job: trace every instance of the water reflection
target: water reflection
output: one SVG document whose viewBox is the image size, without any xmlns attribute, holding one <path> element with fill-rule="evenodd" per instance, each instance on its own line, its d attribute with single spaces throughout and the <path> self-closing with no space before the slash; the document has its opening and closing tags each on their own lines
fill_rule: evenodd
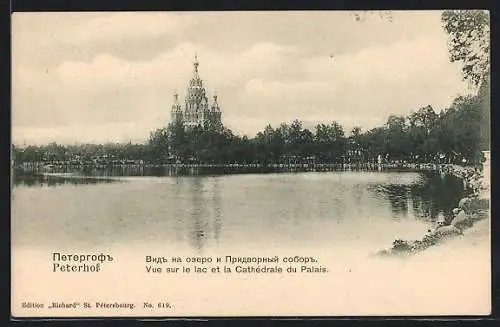
<svg viewBox="0 0 500 327">
<path fill-rule="evenodd" d="M 17 244 L 52 244 L 67 243 L 104 244 L 111 243 L 140 244 L 147 243 L 180 245 L 199 252 L 216 247 L 232 247 L 243 243 L 245 247 L 258 246 L 325 245 L 344 244 L 348 242 L 379 242 L 384 244 L 393 240 L 395 234 L 407 229 L 418 228 L 435 219 L 440 212 L 449 213 L 464 193 L 459 180 L 432 174 L 373 172 L 337 172 L 293 174 L 269 174 L 209 176 L 179 176 L 165 177 L 164 171 L 157 172 L 161 177 L 146 177 L 150 172 L 143 171 L 145 177 L 129 178 L 98 176 L 38 176 L 18 175 L 14 178 L 15 184 L 31 186 L 15 188 L 13 198 L 13 241 Z M 60 186 L 37 190 L 45 185 Z M 96 184 L 116 182 L 107 186 Z"/>
<path fill-rule="evenodd" d="M 89 176 L 77 175 L 69 175 L 27 174 L 13 174 L 12 182 L 14 186 L 39 187 L 45 187 L 43 186 L 53 187 L 63 185 L 73 185 L 90 184 L 107 183 L 118 182 L 119 180 L 108 178 L 98 178 Z"/>
<path fill-rule="evenodd" d="M 218 245 L 222 226 L 222 208 L 221 187 L 219 179 L 215 178 L 212 184 L 212 190 L 211 192 L 212 196 L 211 207 L 213 211 L 213 231 L 215 240 Z"/>
<path fill-rule="evenodd" d="M 206 240 L 207 221 L 206 220 L 209 215 L 205 201 L 205 195 L 203 187 L 204 186 L 200 178 L 194 178 L 189 180 L 189 192 L 192 197 L 191 205 L 189 209 L 190 213 L 190 217 L 193 225 L 190 231 L 190 239 L 197 250 L 201 250 Z"/>
<path fill-rule="evenodd" d="M 183 180 L 188 183 L 188 192 L 191 197 L 190 207 L 186 208 L 189 212 L 190 227 L 188 225 L 189 235 L 189 240 L 192 246 L 199 252 L 205 247 L 208 241 L 212 240 L 218 243 L 222 226 L 222 209 L 220 184 L 217 178 L 211 179 L 205 179 L 200 177 L 197 177 Z"/>
<path fill-rule="evenodd" d="M 240 166 L 236 165 L 223 167 L 213 166 L 154 166 L 132 165 L 124 165 L 122 166 L 98 167 L 64 167 L 42 168 L 27 173 L 20 169 L 16 169 L 15 174 L 24 175 L 30 174 L 33 175 L 47 174 L 58 175 L 68 175 L 72 174 L 81 176 L 98 177 L 133 177 L 148 176 L 153 177 L 172 176 L 215 176 L 237 174 L 258 174 L 281 173 L 323 172 L 342 171 L 353 171 L 355 170 L 342 168 L 341 166 L 335 166 L 324 168 L 301 167 L 293 168 L 289 168 L 277 165 L 268 167 L 250 166 Z M 386 171 L 393 171 L 393 168 L 387 168 Z M 394 171 L 401 171 L 400 168 Z"/>
<path fill-rule="evenodd" d="M 458 200 L 465 195 L 460 180 L 452 176 L 445 176 L 440 174 L 427 172 L 420 174 L 422 178 L 414 183 L 408 184 L 389 184 L 373 185 L 369 188 L 374 193 L 386 198 L 390 204 L 394 219 L 398 219 L 402 216 L 407 216 L 411 209 L 416 217 L 424 220 L 433 221 L 441 214 L 447 219 L 452 219 L 451 210 L 458 205 Z"/>
</svg>

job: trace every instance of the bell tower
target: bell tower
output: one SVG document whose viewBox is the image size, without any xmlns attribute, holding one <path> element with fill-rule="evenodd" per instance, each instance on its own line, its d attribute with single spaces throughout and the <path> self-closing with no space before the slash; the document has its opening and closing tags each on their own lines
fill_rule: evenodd
<svg viewBox="0 0 500 327">
<path fill-rule="evenodd" d="M 183 120 L 183 114 L 181 106 L 178 100 L 178 94 L 176 91 L 174 94 L 174 102 L 172 106 L 171 113 L 171 122 L 175 123 L 178 122 L 182 122 Z"/>
<path fill-rule="evenodd" d="M 206 95 L 206 91 L 203 85 L 203 82 L 199 75 L 198 69 L 199 65 L 197 55 L 195 55 L 193 66 L 194 66 L 193 75 L 188 85 L 186 98 L 185 101 L 185 122 L 186 126 L 192 127 L 202 125 L 205 118 L 204 115 L 208 108 L 208 99 Z"/>
</svg>

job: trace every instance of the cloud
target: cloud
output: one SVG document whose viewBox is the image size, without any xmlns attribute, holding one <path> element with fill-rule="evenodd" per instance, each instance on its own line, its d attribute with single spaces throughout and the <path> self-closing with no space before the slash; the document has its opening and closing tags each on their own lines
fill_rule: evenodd
<svg viewBox="0 0 500 327">
<path fill-rule="evenodd" d="M 66 60 L 84 61 L 89 62 L 97 55 L 107 53 L 130 60 L 141 61 L 147 61 L 170 46 L 181 35 L 188 29 L 196 27 L 197 19 L 188 13 L 135 12 L 98 13 L 93 12 L 82 12 L 78 13 L 17 13 L 13 15 L 12 23 L 13 49 L 14 56 L 25 65 L 37 68 L 54 67 Z"/>
<path fill-rule="evenodd" d="M 356 53 L 347 53 L 331 58 L 327 56 L 301 59 L 296 69 L 303 69 L 305 78 L 301 81 L 287 82 L 268 79 L 253 79 L 248 81 L 245 88 L 249 98 L 259 99 L 261 106 L 269 107 L 275 104 L 286 107 L 285 113 L 290 119 L 294 116 L 307 118 L 314 115 L 325 120 L 338 120 L 343 123 L 352 122 L 351 116 L 366 116 L 365 122 L 376 120 L 367 117 L 379 117 L 378 122 L 383 122 L 391 112 L 406 114 L 428 104 L 432 105 L 437 109 L 445 109 L 456 95 L 466 90 L 466 85 L 461 79 L 460 66 L 448 62 L 446 46 L 439 37 L 426 37 L 415 40 L 398 42 L 390 46 L 368 48 Z"/>
<path fill-rule="evenodd" d="M 286 53 L 290 53 L 291 49 L 268 43 L 260 43 L 255 45 L 243 52 L 222 57 L 215 51 L 188 43 L 181 43 L 173 49 L 163 53 L 148 62 L 139 62 L 129 61 L 107 54 L 101 54 L 95 57 L 91 62 L 71 61 L 65 61 L 54 70 L 58 79 L 72 85 L 90 85 L 88 84 L 130 86 L 157 85 L 161 84 L 171 86 L 186 83 L 192 72 L 193 55 L 198 54 L 201 62 L 200 71 L 205 76 L 213 83 L 219 85 L 227 85 L 250 78 L 265 76 L 282 65 L 281 60 Z"/>
<path fill-rule="evenodd" d="M 264 43 L 255 44 L 244 52 L 222 57 L 216 52 L 187 42 L 180 44 L 172 50 L 163 53 L 148 62 L 138 61 L 130 61 L 107 54 L 99 54 L 91 62 L 75 61 L 65 61 L 54 69 L 39 72 L 17 63 L 13 64 L 13 101 L 14 107 L 13 126 L 37 126 L 72 125 L 106 122 L 120 122 L 136 120 L 168 122 L 172 95 L 176 90 L 183 95 L 188 81 L 192 74 L 192 61 L 196 51 L 202 60 L 201 75 L 208 82 L 207 89 L 210 94 L 216 87 L 224 102 L 224 89 L 231 89 L 235 84 L 240 91 L 246 80 L 252 77 L 265 76 L 273 72 L 273 68 L 279 67 L 281 58 L 291 49 L 272 44 Z M 32 109 L 36 103 L 36 110 Z"/>
<path fill-rule="evenodd" d="M 98 39 L 109 41 L 138 37 L 152 37 L 156 35 L 171 34 L 169 35 L 180 34 L 186 29 L 196 24 L 196 19 L 188 13 L 144 12 L 129 12 L 99 13 L 91 12 L 69 13 L 46 12 L 42 13 L 14 13 L 12 21 L 12 30 L 15 38 L 22 38 L 37 35 L 39 42 L 46 45 L 52 42 L 59 43 L 68 43 L 80 46 L 82 42 L 93 42 Z"/>
<path fill-rule="evenodd" d="M 50 128 L 42 127 L 27 127 L 29 128 L 20 127 L 13 129 L 12 134 L 13 139 L 17 140 L 16 144 L 21 144 L 25 142 L 28 144 L 46 144 L 52 142 L 72 144 L 73 143 L 100 143 L 129 142 L 140 143 L 147 139 L 151 131 L 156 128 L 160 128 L 164 126 L 163 122 L 159 121 L 155 123 L 129 122 L 90 124 L 82 124 L 75 126 L 68 126 L 62 125 Z"/>
<path fill-rule="evenodd" d="M 187 14 L 176 13 L 176 14 L 157 12 L 121 12 L 112 14 L 105 16 L 99 16 L 91 19 L 88 23 L 76 26 L 72 30 L 68 31 L 69 36 L 68 41 L 75 43 L 86 40 L 92 40 L 96 38 L 102 38 L 106 40 L 127 37 L 125 38 L 135 37 L 152 36 L 160 34 L 177 34 L 181 33 L 195 22 L 194 18 Z"/>
<path fill-rule="evenodd" d="M 55 16 L 50 34 L 40 22 L 47 22 L 48 16 L 17 20 L 19 35 L 14 45 L 13 76 L 13 136 L 17 139 L 42 139 L 56 136 L 62 139 L 89 139 L 83 134 L 87 132 L 101 140 L 118 138 L 145 139 L 148 130 L 165 125 L 169 120 L 173 94 L 176 90 L 183 99 L 188 81 L 192 74 L 194 53 L 198 54 L 201 75 L 210 96 L 217 89 L 225 124 L 236 132 L 252 135 L 269 123 L 274 125 L 297 118 L 309 123 L 338 121 L 348 128 L 357 125 L 368 128 L 384 122 L 390 113 L 406 114 L 428 104 L 438 109 L 446 107 L 457 94 L 467 91 L 458 65 L 448 63 L 447 38 L 434 14 L 430 18 L 422 13 L 408 16 L 409 20 L 397 22 L 390 38 L 384 33 L 384 42 L 369 41 L 364 47 L 338 47 L 332 54 L 316 44 L 307 45 L 307 39 L 318 39 L 317 35 L 308 37 L 298 24 L 287 25 L 286 33 L 296 32 L 291 40 L 270 33 L 265 36 L 253 35 L 237 47 L 193 41 L 179 35 L 201 24 L 208 29 L 208 22 L 219 27 L 218 21 L 230 16 L 233 22 L 237 22 L 236 15 L 210 15 L 196 18 L 192 15 L 175 15 L 160 13 L 137 13 L 104 14 L 88 13 L 71 16 L 77 21 L 74 27 L 68 27 L 67 17 Z M 376 21 L 353 25 L 343 31 L 337 26 L 334 34 L 346 45 L 350 36 L 360 46 L 367 37 L 361 32 L 367 29 L 389 29 L 388 23 Z M 138 53 L 149 53 L 140 60 L 130 55 L 130 49 L 112 50 L 119 43 L 143 38 L 146 48 L 131 47 Z M 176 34 L 180 37 L 171 47 L 151 49 L 155 36 Z M 235 27 L 239 32 L 273 18 L 284 24 L 288 21 L 280 15 L 265 15 L 259 20 L 250 20 L 249 26 L 242 23 Z M 300 19 L 307 22 L 305 30 L 314 28 L 313 20 L 318 18 L 324 26 L 329 22 L 323 14 L 316 14 L 312 20 L 303 15 L 292 15 L 296 24 Z M 37 27 L 50 36 L 30 43 L 28 27 Z M 69 42 L 84 55 L 61 53 Z M 53 65 L 46 64 L 51 56 L 61 56 Z M 135 28 L 135 24 L 127 24 L 132 18 L 145 24 Z M 419 35 L 418 21 L 425 25 Z M 326 29 L 317 32 L 325 36 L 330 32 Z M 94 45 L 97 39 L 102 43 L 100 48 Z M 54 32 L 54 26 L 66 27 Z M 347 24 L 349 20 L 345 18 L 339 22 Z"/>
</svg>

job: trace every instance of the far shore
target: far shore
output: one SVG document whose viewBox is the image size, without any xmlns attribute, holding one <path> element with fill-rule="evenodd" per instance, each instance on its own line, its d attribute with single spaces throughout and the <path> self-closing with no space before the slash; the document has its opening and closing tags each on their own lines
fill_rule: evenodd
<svg viewBox="0 0 500 327">
<path fill-rule="evenodd" d="M 39 162 L 27 162 L 14 165 L 14 170 L 37 172 L 45 172 L 75 169 L 83 169 L 136 168 L 273 168 L 296 169 L 314 169 L 318 170 L 325 169 L 401 169 L 432 170 L 436 171 L 453 169 L 451 170 L 464 172 L 475 168 L 475 166 L 469 165 L 446 164 L 436 163 L 409 163 L 403 162 L 381 163 L 269 163 L 265 164 L 259 163 L 227 163 L 223 164 L 201 163 L 164 163 L 160 164 L 152 163 L 134 162 L 112 163 L 108 164 L 94 163 L 80 164 L 82 163 L 60 162 L 51 163 Z"/>
<path fill-rule="evenodd" d="M 205 169 L 230 169 L 235 172 L 243 170 L 249 173 L 260 173 L 264 170 L 270 170 L 274 172 L 317 172 L 362 170 L 375 171 L 380 170 L 425 171 L 434 171 L 443 174 L 449 174 L 461 179 L 464 181 L 464 185 L 470 188 L 475 188 L 475 177 L 479 170 L 478 166 L 450 164 L 394 162 L 390 163 L 302 163 L 271 163 L 273 164 L 247 163 L 209 164 L 201 163 L 175 163 L 161 164 L 141 163 L 101 164 L 97 163 L 91 164 L 73 164 L 69 162 L 50 163 L 36 162 L 22 163 L 24 164 L 15 165 L 13 171 L 20 174 L 27 173 L 31 173 L 48 175 L 69 176 L 73 175 L 78 172 L 85 174 L 91 173 L 95 170 L 118 169 L 125 170 L 129 170 L 133 172 L 140 172 L 146 169 L 167 169 L 177 172 L 195 173 Z"/>
<path fill-rule="evenodd" d="M 109 165 L 94 164 L 88 165 L 76 165 L 68 163 L 51 164 L 41 163 L 26 163 L 14 167 L 13 174 L 19 176 L 28 174 L 68 178 L 107 178 L 115 176 L 143 176 L 145 169 L 154 169 L 166 171 L 166 175 L 173 176 L 213 174 L 233 174 L 243 173 L 248 174 L 271 173 L 314 172 L 355 171 L 403 171 L 423 172 L 427 171 L 439 173 L 443 175 L 451 175 L 461 180 L 466 188 L 482 198 L 489 198 L 489 192 L 484 191 L 484 177 L 478 166 L 463 166 L 455 164 L 413 163 L 396 162 L 379 164 L 369 163 L 344 164 L 332 163 L 317 163 L 309 164 L 305 163 L 269 164 L 241 164 L 237 163 L 225 164 L 160 164 L 128 163 Z"/>
</svg>

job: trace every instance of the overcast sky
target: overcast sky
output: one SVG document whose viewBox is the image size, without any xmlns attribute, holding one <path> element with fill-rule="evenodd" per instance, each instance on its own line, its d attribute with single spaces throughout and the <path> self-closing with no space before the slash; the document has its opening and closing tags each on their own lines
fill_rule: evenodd
<svg viewBox="0 0 500 327">
<path fill-rule="evenodd" d="M 13 72 L 12 119 L 14 144 L 94 142 L 144 142 L 151 130 L 168 125 L 174 92 L 178 91 L 183 101 L 196 52 L 200 63 L 199 71 L 210 97 L 217 90 L 225 125 L 238 134 L 254 135 L 268 123 L 276 127 L 282 121 L 302 120 L 308 128 L 319 122 L 339 121 L 349 131 L 355 124 L 367 129 L 384 123 L 390 113 L 407 114 L 429 104 L 438 111 L 447 107 L 455 97 L 468 91 L 466 83 L 462 81 L 459 64 L 450 64 L 447 49 L 447 36 L 442 28 L 438 11 L 416 12 L 392 12 L 392 21 L 373 14 L 358 22 L 350 12 L 301 12 L 109 13 L 14 13 L 12 21 Z"/>
</svg>

